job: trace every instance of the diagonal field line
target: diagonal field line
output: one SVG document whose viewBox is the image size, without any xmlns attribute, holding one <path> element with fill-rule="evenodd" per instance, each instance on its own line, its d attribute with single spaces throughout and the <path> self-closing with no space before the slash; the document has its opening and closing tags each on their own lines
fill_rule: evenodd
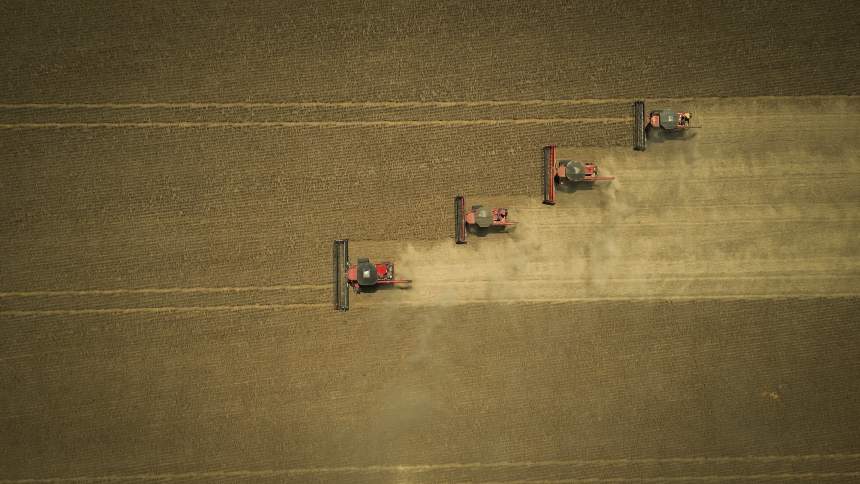
<svg viewBox="0 0 860 484">
<path fill-rule="evenodd" d="M 379 120 L 347 121 L 266 121 L 226 122 L 61 122 L 29 123 L 1 123 L 0 129 L 51 129 L 74 128 L 277 128 L 310 127 L 334 128 L 345 127 L 453 127 L 480 126 L 570 124 L 608 124 L 629 122 L 632 118 L 619 117 L 615 118 L 539 118 L 505 119 L 447 120 L 412 120 L 390 121 Z"/>
<path fill-rule="evenodd" d="M 353 466 L 282 469 L 256 470 L 231 470 L 176 473 L 164 473 L 44 478 L 19 479 L 15 480 L 0 480 L 1 484 L 89 482 L 175 480 L 207 478 L 258 478 L 337 473 L 415 473 L 451 470 L 468 470 L 553 467 L 579 467 L 590 466 L 609 467 L 630 466 L 644 464 L 700 464 L 733 463 L 804 462 L 815 461 L 860 460 L 860 454 L 809 454 L 807 455 L 668 458 L 645 458 L 505 462 L 483 463 L 454 463 L 440 464 Z M 816 477 L 860 475 L 860 473 L 851 472 L 847 473 L 813 473 L 765 474 L 759 476 L 805 476 Z M 707 480 L 717 480 L 717 476 L 698 476 Z M 666 480 L 672 478 L 653 478 Z M 564 481 L 544 481 L 548 482 L 566 482 Z"/>
</svg>

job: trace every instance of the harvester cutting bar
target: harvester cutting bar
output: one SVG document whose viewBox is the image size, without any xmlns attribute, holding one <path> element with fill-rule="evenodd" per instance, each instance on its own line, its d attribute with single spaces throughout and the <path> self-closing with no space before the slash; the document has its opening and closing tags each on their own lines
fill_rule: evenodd
<svg viewBox="0 0 860 484">
<path fill-rule="evenodd" d="M 543 148 L 543 203 L 546 204 L 553 205 L 557 202 L 555 201 L 556 191 L 555 180 L 557 167 L 556 156 L 556 145 L 550 145 Z"/>
<path fill-rule="evenodd" d="M 345 311 L 349 310 L 349 283 L 347 275 L 349 257 L 348 250 L 348 239 L 340 239 L 334 241 L 333 248 L 333 300 L 335 309 Z"/>
<path fill-rule="evenodd" d="M 458 244 L 462 244 L 466 243 L 466 230 L 464 196 L 456 196 L 454 200 L 455 216 L 455 242 Z"/>
<path fill-rule="evenodd" d="M 633 104 L 634 130 L 633 139 L 633 146 L 635 151 L 644 151 L 646 148 L 646 136 L 645 129 L 646 125 L 644 101 L 635 101 Z"/>
</svg>

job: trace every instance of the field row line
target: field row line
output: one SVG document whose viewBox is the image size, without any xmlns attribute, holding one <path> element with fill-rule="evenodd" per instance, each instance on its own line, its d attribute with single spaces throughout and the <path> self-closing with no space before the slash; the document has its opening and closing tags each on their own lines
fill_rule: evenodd
<svg viewBox="0 0 860 484">
<path fill-rule="evenodd" d="M 123 288 L 68 290 L 48 290 L 12 291 L 0 292 L 0 298 L 79 295 L 112 295 L 135 294 L 159 294 L 182 293 L 220 293 L 243 292 L 265 292 L 299 290 L 309 290 L 330 289 L 330 284 L 301 284 L 299 285 L 244 286 L 204 287 L 175 287 L 153 288 Z"/>
<path fill-rule="evenodd" d="M 796 202 L 754 203 L 722 203 L 718 204 L 678 205 L 669 204 L 655 205 L 638 205 L 634 207 L 636 211 L 647 211 L 663 209 L 673 210 L 684 209 L 699 209 L 722 208 L 740 207 L 757 208 L 770 208 L 789 207 L 793 208 L 798 207 L 820 206 L 842 208 L 860 208 L 860 202 L 845 201 L 833 202 Z M 594 212 L 592 208 L 576 208 L 556 206 L 552 207 L 553 212 L 590 213 Z M 526 207 L 516 208 L 516 211 L 547 211 L 547 206 L 542 205 L 534 207 Z M 654 181 L 659 180 L 655 177 Z"/>
<path fill-rule="evenodd" d="M 815 218 L 771 219 L 733 219 L 729 218 L 724 220 L 714 221 L 687 221 L 665 222 L 604 222 L 598 221 L 590 223 L 578 222 L 562 222 L 558 223 L 548 222 L 539 222 L 530 224 L 531 226 L 540 227 L 588 227 L 603 226 L 620 227 L 681 226 L 718 225 L 753 224 L 759 225 L 765 222 L 770 223 L 860 223 L 860 219 L 851 218 L 837 219 L 825 219 L 820 217 Z"/>
<path fill-rule="evenodd" d="M 386 301 L 384 305 L 425 306 L 465 305 L 474 304 L 506 304 L 510 305 L 524 303 L 536 303 L 559 304 L 586 302 L 646 301 L 689 301 L 712 300 L 768 300 L 797 299 L 832 299 L 860 297 L 860 293 L 786 293 L 782 294 L 736 294 L 714 295 L 673 295 L 627 296 L 555 297 L 541 298 L 471 298 L 455 302 L 440 302 L 437 296 L 433 296 L 429 301 Z"/>
<path fill-rule="evenodd" d="M 686 301 L 709 300 L 750 300 L 834 298 L 860 297 L 860 293 L 784 293 L 782 294 L 755 294 L 697 295 L 605 296 L 583 297 L 527 298 L 508 297 L 495 299 L 491 298 L 472 298 L 456 301 L 440 301 L 437 295 L 428 295 L 426 300 L 418 300 L 384 301 L 385 306 L 437 306 L 487 304 L 507 304 L 537 303 L 558 304 L 586 302 L 629 301 Z M 132 314 L 153 313 L 225 312 L 234 312 L 254 310 L 291 310 L 305 308 L 332 308 L 332 303 L 290 303 L 288 304 L 253 304 L 198 306 L 130 307 L 122 308 L 0 310 L 0 316 L 41 316 L 64 315 Z"/>
<path fill-rule="evenodd" d="M 587 283 L 596 280 L 616 283 L 631 282 L 693 281 L 702 280 L 726 281 L 739 280 L 744 281 L 767 280 L 809 280 L 832 279 L 860 279 L 860 272 L 855 273 L 838 275 L 830 273 L 826 273 L 819 275 L 778 275 L 756 276 L 676 276 L 664 277 L 660 276 L 652 277 L 623 277 L 619 278 L 613 277 L 599 278 L 559 278 L 553 277 L 549 280 L 537 274 L 534 278 L 519 276 L 516 280 L 500 281 L 492 279 L 464 280 L 448 280 L 437 282 L 427 282 L 420 285 L 431 287 L 436 286 L 465 285 L 477 283 L 499 286 L 519 286 L 525 284 L 534 284 Z M 443 263 L 435 267 L 445 267 Z"/>
<path fill-rule="evenodd" d="M 860 472 L 794 472 L 792 473 L 758 474 L 739 474 L 678 476 L 640 477 L 603 477 L 536 480 L 480 481 L 485 484 L 551 484 L 574 483 L 615 483 L 638 482 L 689 482 L 693 481 L 706 482 L 723 482 L 735 480 L 774 480 L 778 481 L 795 480 L 816 480 L 834 478 L 860 477 Z"/>
<path fill-rule="evenodd" d="M 155 473 L 101 476 L 90 476 L 0 480 L 0 484 L 49 483 L 96 481 L 147 480 L 183 480 L 197 478 L 255 478 L 330 473 L 415 473 L 439 471 L 556 467 L 578 467 L 591 466 L 610 467 L 657 464 L 769 463 L 774 462 L 847 461 L 860 460 L 860 454 L 810 454 L 806 455 L 767 456 L 648 458 L 535 461 L 508 462 L 393 465 L 347 466 L 257 470 L 227 470 L 175 473 Z M 846 473 L 812 473 L 762 474 L 766 476 L 778 476 L 783 477 L 793 475 L 820 477 L 827 475 L 860 475 L 857 471 Z"/>
<path fill-rule="evenodd" d="M 609 118 L 538 118 L 504 119 L 446 120 L 402 120 L 394 121 L 374 120 L 352 121 L 253 121 L 231 122 L 204 122 L 188 121 L 166 122 L 70 122 L 2 123 L 0 129 L 88 128 L 246 128 L 311 127 L 404 127 L 436 126 L 443 127 L 550 124 L 608 124 L 629 122 L 632 118 L 623 117 Z"/>
<path fill-rule="evenodd" d="M 262 102 L 208 102 L 204 101 L 174 102 L 86 102 L 0 103 L 0 109 L 148 109 L 171 108 L 205 109 L 212 108 L 361 108 L 428 107 L 471 107 L 494 106 L 565 106 L 631 103 L 633 98 L 585 98 L 581 99 L 542 99 L 520 100 L 471 100 L 449 101 L 326 101 Z M 653 98 L 648 101 L 658 101 L 675 102 L 696 100 L 701 101 L 715 101 L 729 99 L 741 99 L 746 101 L 765 100 L 832 99 L 860 99 L 858 96 L 822 95 L 820 96 L 762 96 L 738 98 L 734 97 L 703 97 Z"/>
<path fill-rule="evenodd" d="M 824 176 L 807 177 L 802 174 L 788 174 L 781 176 L 758 176 L 754 175 L 742 176 L 730 176 L 694 177 L 684 178 L 680 180 L 679 184 L 687 184 L 700 183 L 705 184 L 717 182 L 755 182 L 768 181 L 792 183 L 796 185 L 801 184 L 805 181 L 815 179 L 810 183 L 816 183 L 821 180 L 832 179 L 839 179 L 853 176 L 860 175 L 860 172 L 852 171 L 835 171 Z M 625 184 L 636 184 L 640 182 L 645 182 L 649 183 L 658 182 L 666 183 L 666 176 L 651 177 L 645 176 L 624 176 Z M 805 180 L 798 179 L 805 176 Z M 788 177 L 795 177 L 793 180 Z"/>
<path fill-rule="evenodd" d="M 274 292 L 298 290 L 331 290 L 331 284 L 303 284 L 297 285 L 201 287 L 130 288 L 62 290 L 0 291 L 0 298 L 33 297 L 88 296 L 109 295 L 164 294 L 203 294 L 249 292 Z M 608 277 L 600 280 L 619 282 L 707 280 L 766 280 L 777 279 L 781 280 L 792 279 L 847 279 L 860 277 L 860 273 L 836 274 L 830 271 L 821 271 L 821 274 L 748 276 L 742 275 L 723 276 L 701 275 L 673 276 L 659 275 L 652 277 Z M 534 279 L 522 278 L 512 281 L 478 280 L 459 281 L 451 280 L 422 283 L 421 286 L 442 286 L 455 284 L 484 283 L 491 283 L 499 285 L 515 285 L 544 282 L 543 278 L 538 277 Z M 552 283 L 586 282 L 590 280 L 586 278 L 553 278 Z"/>
<path fill-rule="evenodd" d="M 43 309 L 21 310 L 0 310 L 0 316 L 31 316 L 35 315 L 40 316 L 60 315 L 115 314 L 167 313 L 208 312 L 232 312 L 254 310 L 288 310 L 304 308 L 327 308 L 333 305 L 328 303 L 291 303 L 289 304 L 252 304 L 230 305 L 194 306 L 177 306 L 113 308 L 71 309 Z"/>
</svg>

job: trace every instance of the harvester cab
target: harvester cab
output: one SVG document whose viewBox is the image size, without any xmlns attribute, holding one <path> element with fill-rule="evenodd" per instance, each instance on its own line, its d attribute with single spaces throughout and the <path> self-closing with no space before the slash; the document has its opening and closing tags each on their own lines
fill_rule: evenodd
<svg viewBox="0 0 860 484">
<path fill-rule="evenodd" d="M 557 185 L 572 185 L 580 183 L 592 183 L 600 181 L 610 181 L 615 178 L 611 176 L 600 176 L 598 167 L 595 163 L 566 160 L 557 160 L 557 145 L 544 146 L 543 181 L 544 204 L 555 205 L 556 199 Z"/>
<path fill-rule="evenodd" d="M 333 297 L 335 309 L 346 311 L 349 307 L 349 291 L 350 287 L 357 295 L 364 289 L 385 285 L 410 284 L 411 280 L 395 278 L 394 266 L 392 262 L 373 263 L 367 258 L 359 258 L 354 266 L 349 262 L 348 245 L 348 239 L 334 240 L 333 249 Z"/>
<path fill-rule="evenodd" d="M 648 132 L 655 130 L 660 130 L 666 133 L 680 133 L 687 129 L 692 128 L 691 121 L 693 115 L 689 112 L 678 112 L 671 110 L 659 110 L 651 111 L 646 118 L 645 112 L 644 101 L 635 101 L 633 105 L 634 114 L 634 150 L 640 151 L 644 151 L 646 147 Z"/>
<path fill-rule="evenodd" d="M 371 263 L 368 258 L 358 258 L 357 265 L 353 267 L 349 267 L 348 271 L 353 273 L 354 277 L 353 278 L 357 283 L 359 287 L 365 286 L 363 287 L 374 286 L 378 282 L 380 275 L 375 264 Z M 382 274 L 384 277 L 386 274 Z"/>
<path fill-rule="evenodd" d="M 458 245 L 466 243 L 466 238 L 469 227 L 472 227 L 480 233 L 486 232 L 492 230 L 503 231 L 517 224 L 509 220 L 508 215 L 508 209 L 504 208 L 490 208 L 479 205 L 473 205 L 470 210 L 465 211 L 465 200 L 463 196 L 456 196 L 454 201 L 455 207 L 455 241 Z"/>
</svg>

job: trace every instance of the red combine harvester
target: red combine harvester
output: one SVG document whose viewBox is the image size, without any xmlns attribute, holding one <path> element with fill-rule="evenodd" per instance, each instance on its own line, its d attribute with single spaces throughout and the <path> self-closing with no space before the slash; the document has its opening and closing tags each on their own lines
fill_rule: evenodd
<svg viewBox="0 0 860 484">
<path fill-rule="evenodd" d="M 544 184 L 543 191 L 544 199 L 542 203 L 552 205 L 556 204 L 556 184 L 567 186 L 580 183 L 592 183 L 600 181 L 609 181 L 615 178 L 611 176 L 599 176 L 599 170 L 595 163 L 566 160 L 557 161 L 556 154 L 557 145 L 550 145 L 543 148 L 544 163 L 543 168 L 543 180 Z"/>
<path fill-rule="evenodd" d="M 335 309 L 346 311 L 349 307 L 349 291 L 350 287 L 356 294 L 365 289 L 386 285 L 411 284 L 412 280 L 396 279 L 394 273 L 394 264 L 390 262 L 373 263 L 366 258 L 359 258 L 356 265 L 351 265 L 349 261 L 348 246 L 348 240 L 334 240 L 333 251 L 333 296 Z"/>
<path fill-rule="evenodd" d="M 677 112 L 670 110 L 659 110 L 650 112 L 646 119 L 644 101 L 635 101 L 633 105 L 634 111 L 634 150 L 641 151 L 645 151 L 648 133 L 654 130 L 659 130 L 664 133 L 671 135 L 682 135 L 687 129 L 692 128 L 691 123 L 692 114 L 688 112 Z"/>
<path fill-rule="evenodd" d="M 507 228 L 515 226 L 516 222 L 509 221 L 508 216 L 508 209 L 504 208 L 487 208 L 480 205 L 473 205 L 469 211 L 465 211 L 465 200 L 463 196 L 455 196 L 455 240 L 457 244 L 462 244 L 466 243 L 466 235 L 469 228 L 470 227 L 479 234 L 483 234 L 492 229 L 499 231 L 507 230 Z"/>
</svg>

